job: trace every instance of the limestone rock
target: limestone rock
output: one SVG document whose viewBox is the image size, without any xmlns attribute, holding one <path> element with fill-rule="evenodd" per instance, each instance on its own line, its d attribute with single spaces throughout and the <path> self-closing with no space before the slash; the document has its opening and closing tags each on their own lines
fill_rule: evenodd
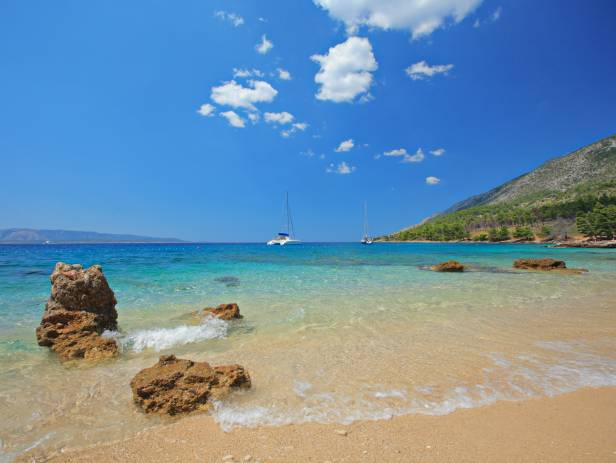
<svg viewBox="0 0 616 463">
<path fill-rule="evenodd" d="M 116 300 L 113 292 L 109 286 L 100 266 L 96 265 L 84 270 L 80 264 L 72 265 L 59 262 L 55 267 L 50 279 L 52 284 L 51 294 L 46 305 L 40 325 L 36 330 L 38 345 L 49 347 L 59 355 L 62 360 L 80 359 L 97 360 L 116 356 L 118 350 L 116 342 L 112 339 L 100 336 L 104 330 L 117 330 L 117 321 Z"/>
<path fill-rule="evenodd" d="M 557 260 L 550 258 L 544 258 L 542 259 L 518 259 L 514 261 L 513 267 L 518 269 L 537 270 L 547 270 L 562 269 L 566 269 L 566 263 L 561 260 Z"/>
<path fill-rule="evenodd" d="M 431 267 L 432 270 L 440 272 L 463 272 L 466 267 L 459 262 L 454 260 L 450 261 L 444 262 L 437 265 Z"/>
<path fill-rule="evenodd" d="M 203 315 L 207 315 L 210 314 L 224 320 L 228 321 L 234 319 L 238 319 L 242 318 L 239 308 L 238 304 L 234 303 L 230 303 L 226 304 L 221 304 L 217 307 L 213 308 L 212 307 L 204 308 L 202 312 Z"/>
<path fill-rule="evenodd" d="M 174 355 L 160 356 L 159 362 L 153 366 L 140 371 L 130 383 L 133 395 L 134 402 L 138 405 L 147 413 L 155 413 L 173 415 L 193 412 L 197 410 L 204 411 L 209 409 L 212 399 L 220 399 L 227 395 L 232 389 L 241 388 L 250 388 L 251 380 L 247 371 L 239 365 L 212 366 L 206 362 L 196 362 L 185 359 L 177 359 Z"/>
</svg>

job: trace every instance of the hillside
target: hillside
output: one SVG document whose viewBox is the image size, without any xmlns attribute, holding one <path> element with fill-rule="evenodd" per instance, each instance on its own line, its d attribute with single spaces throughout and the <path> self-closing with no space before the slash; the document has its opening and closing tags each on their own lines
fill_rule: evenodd
<svg viewBox="0 0 616 463">
<path fill-rule="evenodd" d="M 442 213 L 436 215 L 420 224 L 381 238 L 385 240 L 443 240 L 476 239 L 498 241 L 511 238 L 528 239 L 562 236 L 578 232 L 575 222 L 579 215 L 593 213 L 595 208 L 607 207 L 616 204 L 616 136 L 611 136 L 591 144 L 566 155 L 551 160 L 531 171 L 487 192 L 476 195 L 455 204 Z M 500 228 L 500 238 L 495 238 L 495 228 Z"/>
<path fill-rule="evenodd" d="M 53 230 L 39 229 L 14 228 L 0 230 L 0 243 L 23 244 L 33 244 L 49 242 L 52 243 L 174 243 L 183 241 L 175 238 L 159 238 L 126 234 L 114 234 L 85 231 Z"/>
</svg>

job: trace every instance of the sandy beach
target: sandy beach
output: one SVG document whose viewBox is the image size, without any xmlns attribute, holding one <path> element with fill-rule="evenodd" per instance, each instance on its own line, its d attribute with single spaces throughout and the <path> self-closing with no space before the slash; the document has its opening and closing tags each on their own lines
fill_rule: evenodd
<svg viewBox="0 0 616 463">
<path fill-rule="evenodd" d="M 616 462 L 616 388 L 585 389 L 555 397 L 513 402 L 507 401 L 480 408 L 460 410 L 445 416 L 408 415 L 385 421 L 363 421 L 349 426 L 312 424 L 238 429 L 225 434 L 208 415 L 196 415 L 146 431 L 131 439 L 107 444 L 74 453 L 69 452 L 51 459 L 53 463 L 68 462 L 188 462 L 256 461 L 265 462 L 557 462 Z"/>
</svg>

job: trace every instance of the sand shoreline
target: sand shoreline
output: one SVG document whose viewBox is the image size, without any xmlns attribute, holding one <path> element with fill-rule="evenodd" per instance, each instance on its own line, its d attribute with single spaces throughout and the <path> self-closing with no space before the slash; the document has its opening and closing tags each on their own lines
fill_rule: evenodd
<svg viewBox="0 0 616 463">
<path fill-rule="evenodd" d="M 595 389 L 587 388 L 550 398 L 537 398 L 516 402 L 504 401 L 485 407 L 461 410 L 444 416 L 406 415 L 383 421 L 363 421 L 347 426 L 314 424 L 292 425 L 277 427 L 241 428 L 225 434 L 208 415 L 195 415 L 170 424 L 149 429 L 124 441 L 103 444 L 83 450 L 63 454 L 50 459 L 53 463 L 70 462 L 150 462 L 155 461 L 176 462 L 220 462 L 230 454 L 239 462 L 250 454 L 250 461 L 273 462 L 553 462 L 616 462 L 616 387 Z M 17 461 L 31 461 L 32 454 Z"/>
</svg>

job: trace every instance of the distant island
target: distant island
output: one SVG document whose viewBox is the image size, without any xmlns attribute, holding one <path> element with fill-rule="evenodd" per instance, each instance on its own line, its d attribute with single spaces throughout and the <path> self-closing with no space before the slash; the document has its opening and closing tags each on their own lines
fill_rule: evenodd
<svg viewBox="0 0 616 463">
<path fill-rule="evenodd" d="M 175 238 L 161 238 L 127 234 L 118 234 L 102 233 L 89 231 L 56 230 L 42 229 L 12 228 L 10 229 L 0 229 L 0 244 L 59 244 L 82 243 L 181 243 L 186 241 Z"/>
<path fill-rule="evenodd" d="M 421 223 L 391 234 L 376 238 L 381 241 L 457 241 L 516 242 L 569 240 L 604 241 L 616 239 L 616 134 L 586 146 L 567 155 L 550 160 L 534 170 L 487 192 L 476 195 L 453 205 L 448 209 L 425 220 Z"/>
</svg>

